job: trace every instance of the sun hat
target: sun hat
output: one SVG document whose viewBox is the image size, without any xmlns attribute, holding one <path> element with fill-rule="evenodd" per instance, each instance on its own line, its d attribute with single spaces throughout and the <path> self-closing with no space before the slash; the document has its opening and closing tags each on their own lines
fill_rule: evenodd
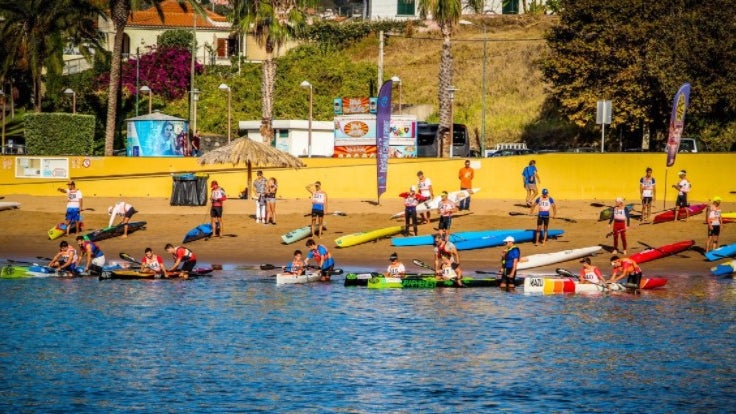
<svg viewBox="0 0 736 414">
<path fill-rule="evenodd" d="M 544 195 L 547 195 L 549 193 L 548 189 L 544 188 L 542 191 L 543 196 Z"/>
<path fill-rule="evenodd" d="M 505 244 L 507 242 L 513 242 L 511 243 L 515 242 L 515 240 L 513 236 L 508 236 L 503 240 Z"/>
<path fill-rule="evenodd" d="M 417 190 L 416 186 L 412 185 L 410 188 L 411 193 L 412 192 L 416 192 Z"/>
<path fill-rule="evenodd" d="M 717 196 L 714 196 L 712 200 L 715 203 L 720 203 L 722 201 L 721 197 Z"/>
</svg>

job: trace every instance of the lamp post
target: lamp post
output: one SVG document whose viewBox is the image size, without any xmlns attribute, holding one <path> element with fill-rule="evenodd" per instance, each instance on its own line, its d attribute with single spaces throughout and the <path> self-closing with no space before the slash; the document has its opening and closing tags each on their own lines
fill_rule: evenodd
<svg viewBox="0 0 736 414">
<path fill-rule="evenodd" d="M 148 94 L 148 113 L 151 114 L 152 112 L 152 90 L 146 85 L 142 86 L 138 91 L 143 92 Z"/>
<path fill-rule="evenodd" d="M 2 101 L 2 140 L 0 148 L 2 148 L 2 153 L 4 153 L 5 145 L 5 119 L 6 121 L 5 115 L 6 107 L 4 90 L 0 89 L 0 98 Z"/>
<path fill-rule="evenodd" d="M 303 88 L 309 88 L 309 108 L 308 131 L 308 158 L 311 158 L 312 150 L 312 130 L 313 108 L 313 88 L 312 84 L 305 80 L 299 85 Z"/>
<path fill-rule="evenodd" d="M 459 90 L 452 85 L 447 88 L 447 92 L 449 96 L 451 106 L 450 107 L 450 134 L 449 138 L 450 142 L 449 149 L 449 157 L 451 158 L 453 157 L 454 135 L 454 102 L 455 92 Z"/>
<path fill-rule="evenodd" d="M 227 124 L 228 132 L 227 130 L 228 144 L 229 144 L 231 140 L 231 88 L 227 85 L 223 83 L 221 84 L 220 84 L 218 88 L 222 91 L 227 91 L 227 101 L 228 113 L 227 120 L 228 118 Z"/>
<path fill-rule="evenodd" d="M 479 25 L 466 20 L 461 20 L 459 24 L 470 25 L 483 28 L 483 51 L 482 74 L 482 116 L 481 139 L 481 157 L 485 157 L 486 135 L 486 71 L 487 49 L 487 25 Z"/>
<path fill-rule="evenodd" d="M 76 112 L 76 92 L 70 88 L 66 88 L 63 93 L 67 95 L 72 95 L 72 104 L 73 114 L 77 113 Z"/>
<path fill-rule="evenodd" d="M 192 136 L 197 133 L 197 105 L 199 94 L 199 90 L 195 88 L 191 91 L 192 97 L 191 96 L 192 104 Z M 187 149 L 190 145 L 189 134 L 187 134 Z"/>
<path fill-rule="evenodd" d="M 399 115 L 403 114 L 402 113 L 402 81 L 398 76 L 394 75 L 391 79 L 394 83 L 398 83 L 399 98 L 398 102 L 399 110 Z"/>
</svg>

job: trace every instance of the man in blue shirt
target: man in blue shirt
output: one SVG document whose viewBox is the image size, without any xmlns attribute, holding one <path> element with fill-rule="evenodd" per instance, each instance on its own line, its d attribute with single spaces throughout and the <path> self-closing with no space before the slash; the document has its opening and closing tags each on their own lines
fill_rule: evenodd
<svg viewBox="0 0 736 414">
<path fill-rule="evenodd" d="M 541 184 L 538 174 L 535 160 L 531 160 L 528 166 L 525 167 L 522 172 L 524 187 L 527 193 L 526 198 L 526 203 L 528 207 L 532 207 L 532 202 L 538 193 L 537 184 Z"/>
</svg>

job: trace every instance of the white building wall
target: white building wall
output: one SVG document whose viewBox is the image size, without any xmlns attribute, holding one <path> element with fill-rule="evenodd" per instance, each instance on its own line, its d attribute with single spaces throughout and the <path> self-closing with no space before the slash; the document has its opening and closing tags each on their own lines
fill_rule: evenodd
<svg viewBox="0 0 736 414">
<path fill-rule="evenodd" d="M 295 156 L 300 157 L 308 157 L 309 153 L 308 149 L 309 145 L 309 124 L 308 120 L 273 120 L 273 127 L 276 133 L 275 142 L 274 146 Z M 321 157 L 332 157 L 334 153 L 334 122 L 328 121 L 312 121 L 312 148 L 311 155 Z M 260 120 L 254 120 L 252 121 L 239 121 L 239 130 L 247 132 L 248 138 L 262 143 L 262 137 L 260 133 Z M 285 131 L 286 137 L 281 137 L 281 131 Z"/>
</svg>

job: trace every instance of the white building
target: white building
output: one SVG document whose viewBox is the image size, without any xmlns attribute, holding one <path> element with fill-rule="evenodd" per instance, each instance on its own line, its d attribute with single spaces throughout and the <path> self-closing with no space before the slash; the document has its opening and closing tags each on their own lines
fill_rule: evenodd
<svg viewBox="0 0 736 414">
<path fill-rule="evenodd" d="M 308 120 L 274 120 L 272 123 L 275 141 L 271 144 L 281 150 L 298 157 L 308 157 L 310 154 L 309 150 L 310 132 Z M 311 128 L 311 156 L 326 157 L 332 157 L 334 153 L 335 139 L 335 124 L 331 121 L 313 121 Z M 247 132 L 248 138 L 259 142 L 263 142 L 260 131 L 261 121 L 256 119 L 249 121 L 239 121 L 239 130 Z"/>
</svg>

